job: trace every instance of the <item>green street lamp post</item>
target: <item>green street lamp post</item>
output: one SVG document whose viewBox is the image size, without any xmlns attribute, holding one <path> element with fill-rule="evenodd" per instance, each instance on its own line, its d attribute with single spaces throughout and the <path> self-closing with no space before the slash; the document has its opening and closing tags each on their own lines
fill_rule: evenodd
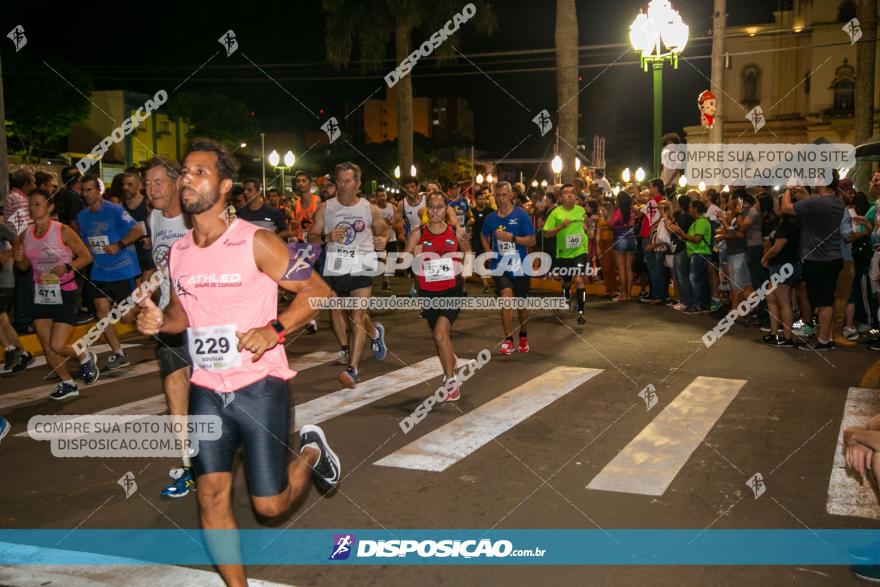
<svg viewBox="0 0 880 587">
<path fill-rule="evenodd" d="M 274 149 L 269 155 L 268 158 L 270 165 L 277 170 L 280 169 L 281 173 L 281 196 L 283 199 L 286 187 L 285 182 L 285 172 L 293 167 L 295 161 L 295 157 L 291 150 L 286 152 L 283 158 L 284 165 L 280 165 L 281 157 Z"/>
</svg>

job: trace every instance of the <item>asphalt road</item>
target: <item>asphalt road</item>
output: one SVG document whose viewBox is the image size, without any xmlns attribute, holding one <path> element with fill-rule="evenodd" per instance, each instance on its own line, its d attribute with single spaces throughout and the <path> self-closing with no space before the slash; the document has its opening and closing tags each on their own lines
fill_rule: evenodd
<svg viewBox="0 0 880 587">
<path fill-rule="evenodd" d="M 374 317 L 387 328 L 388 357 L 382 364 L 368 358 L 361 366 L 362 385 L 384 396 L 331 418 L 321 424 L 344 465 L 343 493 L 325 499 L 313 490 L 295 513 L 277 527 L 314 528 L 670 528 L 875 528 L 876 519 L 826 514 L 826 499 L 847 395 L 878 356 L 863 347 L 824 354 L 764 347 L 759 329 L 737 326 L 708 350 L 699 339 L 718 319 L 710 315 L 685 316 L 669 308 L 588 299 L 587 325 L 577 326 L 570 312 L 537 312 L 528 322 L 531 352 L 504 357 L 496 352 L 503 338 L 496 312 L 462 312 L 452 334 L 458 357 L 468 359 L 489 348 L 492 359 L 463 386 L 461 402 L 436 408 L 407 435 L 398 423 L 439 386 L 440 376 L 426 378 L 410 366 L 435 356 L 427 325 L 413 312 L 380 312 Z M 52 457 L 47 443 L 20 436 L 32 415 L 90 414 L 160 395 L 159 373 L 152 366 L 152 342 L 135 336 L 129 355 L 138 375 L 110 382 L 109 375 L 71 401 L 15 400 L 25 390 L 49 386 L 46 366 L 0 379 L 0 411 L 14 426 L 0 448 L 0 528 L 198 528 L 195 496 L 165 501 L 158 496 L 176 459 L 80 459 Z M 617 584 L 648 582 L 655 584 L 836 584 L 856 582 L 846 567 L 413 567 L 403 566 L 327 567 L 252 567 L 252 577 L 294 585 L 454 585 Z M 665 435 L 696 448 L 677 465 L 667 463 L 655 471 L 626 470 L 626 461 L 645 457 L 629 443 Z M 297 407 L 340 390 L 339 367 L 327 362 L 302 371 L 293 381 L 293 399 Z M 287 348 L 291 359 L 336 348 L 325 317 L 316 336 L 301 335 Z M 484 443 L 439 465 L 437 442 L 477 433 L 490 436 Z M 684 392 L 671 417 L 688 419 L 692 405 L 705 396 L 706 427 L 662 425 L 661 413 Z M 242 528 L 261 528 L 250 507 L 240 466 L 233 501 Z M 127 471 L 135 472 L 140 499 L 126 499 L 116 481 Z M 413 442 L 423 442 L 407 467 L 376 465 L 377 460 L 410 454 Z M 767 491 L 756 500 L 747 482 L 756 473 L 762 474 Z M 371 388 L 368 381 L 392 373 L 417 379 L 403 388 L 390 376 Z M 651 384 L 659 402 L 649 410 L 638 393 Z M 587 488 L 597 475 L 626 491 Z M 516 407 L 488 403 L 509 392 L 520 397 Z M 22 585 L 31 583 L 3 576 L 10 571 L 0 567 L 0 584 Z M 580 374 L 588 379 L 568 390 L 565 381 Z M 644 493 L 653 482 L 661 484 L 660 494 Z M 513 419 L 504 426 L 491 419 L 499 414 Z M 486 414 L 488 419 L 461 420 L 466 414 Z M 663 452 L 662 441 L 647 450 Z M 713 396 L 720 387 L 727 396 Z"/>
</svg>

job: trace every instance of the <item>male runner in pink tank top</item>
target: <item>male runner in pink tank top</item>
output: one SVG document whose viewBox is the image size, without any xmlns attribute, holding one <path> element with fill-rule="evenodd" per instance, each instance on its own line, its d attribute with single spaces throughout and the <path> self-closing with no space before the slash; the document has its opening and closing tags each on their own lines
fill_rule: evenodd
<svg viewBox="0 0 880 587">
<path fill-rule="evenodd" d="M 288 382 L 296 373 L 289 369 L 283 344 L 285 334 L 303 327 L 315 315 L 309 300 L 330 297 L 331 291 L 318 274 L 290 259 L 286 245 L 269 231 L 240 220 L 230 221 L 224 210 L 238 164 L 224 147 L 209 140 L 195 140 L 183 164 L 178 186 L 184 211 L 191 214 L 193 229 L 173 244 L 169 257 L 171 300 L 163 313 L 148 297 L 138 317 L 138 329 L 147 334 L 185 332 L 193 366 L 188 413 L 192 416 L 217 416 L 223 425 L 220 439 L 199 442 L 199 452 L 193 459 L 201 524 L 205 530 L 237 530 L 231 499 L 234 457 L 241 447 L 253 509 L 263 517 L 274 518 L 284 515 L 307 490 L 310 473 L 319 490 L 332 491 L 341 480 L 340 463 L 319 427 L 307 424 L 300 429 L 301 450 L 288 464 L 290 413 Z M 207 541 L 220 573 L 227 585 L 246 585 L 244 566 L 229 556 L 238 543 L 230 536 L 222 545 Z M 292 304 L 276 318 L 278 286 L 297 294 Z"/>
</svg>

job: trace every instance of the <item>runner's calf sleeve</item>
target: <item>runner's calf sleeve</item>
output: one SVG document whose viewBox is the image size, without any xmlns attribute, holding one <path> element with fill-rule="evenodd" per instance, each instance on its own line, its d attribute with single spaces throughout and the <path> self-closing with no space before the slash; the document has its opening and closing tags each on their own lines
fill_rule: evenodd
<svg viewBox="0 0 880 587">
<path fill-rule="evenodd" d="M 579 312 L 583 312 L 585 304 L 586 297 L 586 293 L 585 289 L 579 288 L 576 290 L 577 298 L 577 304 Z"/>
</svg>

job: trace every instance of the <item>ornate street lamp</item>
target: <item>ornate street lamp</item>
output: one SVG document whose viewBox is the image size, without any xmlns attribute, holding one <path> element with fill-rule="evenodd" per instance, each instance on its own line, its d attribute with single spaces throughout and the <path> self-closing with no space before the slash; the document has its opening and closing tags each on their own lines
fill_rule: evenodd
<svg viewBox="0 0 880 587">
<path fill-rule="evenodd" d="M 275 149 L 268 156 L 268 161 L 273 168 L 281 170 L 281 195 L 283 196 L 286 188 L 285 177 L 285 172 L 294 166 L 295 160 L 295 156 L 289 149 L 285 154 L 283 158 L 284 165 L 280 165 L 281 161 L 281 157 Z"/>
<path fill-rule="evenodd" d="M 558 184 L 561 182 L 560 174 L 563 169 L 563 163 L 561 158 L 558 154 L 554 156 L 551 162 L 551 168 L 555 175 L 555 183 Z"/>
<path fill-rule="evenodd" d="M 640 62 L 644 71 L 653 70 L 653 130 L 654 138 L 653 159 L 657 177 L 660 173 L 661 163 L 662 110 L 662 70 L 665 62 L 669 61 L 675 70 L 678 66 L 678 56 L 684 49 L 688 41 L 689 29 L 677 11 L 672 8 L 669 0 L 651 0 L 646 14 L 641 12 L 630 26 L 630 40 L 633 48 L 640 53 Z"/>
</svg>

